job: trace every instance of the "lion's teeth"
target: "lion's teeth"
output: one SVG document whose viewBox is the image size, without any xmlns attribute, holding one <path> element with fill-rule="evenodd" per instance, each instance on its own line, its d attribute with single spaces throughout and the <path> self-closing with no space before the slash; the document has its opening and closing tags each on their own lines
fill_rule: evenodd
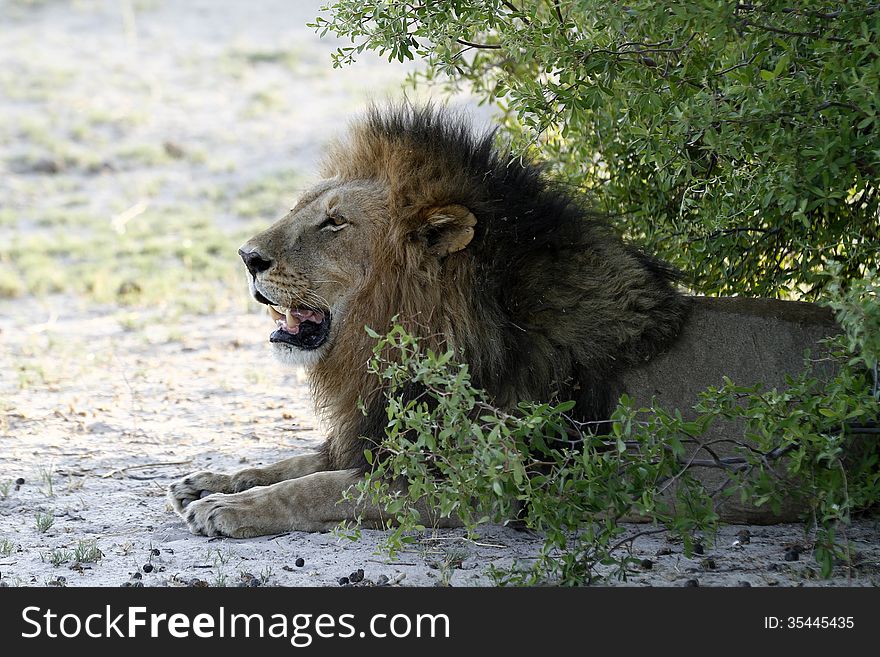
<svg viewBox="0 0 880 657">
<path fill-rule="evenodd" d="M 288 308 L 285 312 L 285 316 L 286 320 L 288 326 L 295 326 L 300 322 L 294 319 L 293 313 Z"/>
</svg>

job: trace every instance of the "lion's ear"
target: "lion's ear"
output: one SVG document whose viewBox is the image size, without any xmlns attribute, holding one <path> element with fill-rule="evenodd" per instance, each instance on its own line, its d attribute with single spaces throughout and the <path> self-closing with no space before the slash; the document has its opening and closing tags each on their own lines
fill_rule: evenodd
<svg viewBox="0 0 880 657">
<path fill-rule="evenodd" d="M 466 207 L 459 205 L 450 205 L 430 210 L 427 221 L 419 231 L 419 236 L 425 244 L 428 251 L 435 256 L 442 257 L 464 249 L 472 240 L 474 233 L 474 227 L 477 222 L 475 216 Z"/>
</svg>

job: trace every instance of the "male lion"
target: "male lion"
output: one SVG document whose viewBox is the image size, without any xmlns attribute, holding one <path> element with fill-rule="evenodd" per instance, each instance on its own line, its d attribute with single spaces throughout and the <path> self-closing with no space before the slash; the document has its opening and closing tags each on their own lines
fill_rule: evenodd
<svg viewBox="0 0 880 657">
<path fill-rule="evenodd" d="M 348 518 L 380 523 L 383 510 L 340 501 L 344 492 L 365 472 L 365 438 L 381 439 L 387 419 L 381 391 L 365 367 L 375 343 L 363 329 L 388 330 L 394 317 L 429 346 L 458 349 L 470 367 L 475 385 L 486 389 L 499 407 L 513 407 L 521 400 L 575 400 L 574 416 L 582 420 L 607 418 L 620 372 L 653 356 L 677 335 L 687 307 L 674 287 L 674 270 L 622 242 L 604 223 L 563 190 L 546 180 L 537 168 L 496 150 L 492 133 L 477 135 L 449 111 L 403 105 L 382 110 L 374 108 L 329 152 L 322 169 L 323 180 L 306 193 L 285 217 L 243 245 L 239 252 L 250 274 L 250 291 L 257 301 L 267 305 L 277 328 L 268 337 L 281 362 L 306 365 L 319 409 L 328 421 L 330 432 L 321 451 L 228 475 L 200 471 L 170 485 L 169 499 L 195 534 L 247 537 L 295 530 L 326 531 Z"/>
</svg>

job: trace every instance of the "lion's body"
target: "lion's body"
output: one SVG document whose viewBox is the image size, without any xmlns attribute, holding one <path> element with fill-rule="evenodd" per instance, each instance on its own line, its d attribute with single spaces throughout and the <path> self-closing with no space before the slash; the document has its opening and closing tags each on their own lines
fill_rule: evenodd
<svg viewBox="0 0 880 657">
<path fill-rule="evenodd" d="M 536 167 L 508 159 L 494 148 L 492 134 L 474 137 L 465 125 L 444 112 L 406 107 L 372 112 L 330 151 L 322 172 L 325 178 L 286 218 L 247 244 L 242 257 L 258 254 L 259 267 L 249 263 L 256 298 L 279 307 L 283 325 L 285 308 L 313 318 L 323 342 L 304 354 L 317 403 L 331 428 L 323 453 L 314 456 L 309 469 L 320 474 L 345 472 L 334 485 L 344 485 L 363 467 L 364 437 L 381 438 L 386 420 L 383 396 L 365 369 L 375 343 L 363 329 L 388 330 L 395 319 L 431 346 L 456 349 L 470 366 L 475 384 L 485 389 L 498 406 L 509 407 L 522 400 L 576 400 L 575 415 L 584 421 L 608 417 L 619 373 L 654 356 L 678 334 L 686 307 L 673 286 L 673 270 L 622 242 L 600 219 L 544 178 Z M 206 533 L 254 534 L 283 528 L 321 529 L 288 510 L 289 518 L 235 533 L 226 523 L 207 522 L 208 510 L 227 509 L 240 492 L 210 506 L 196 501 L 186 513 L 192 529 Z M 294 458 L 292 467 L 273 475 L 255 474 L 203 490 L 227 493 L 277 481 L 290 485 L 313 477 Z M 180 508 L 209 480 L 204 477 L 172 497 Z M 296 360 L 301 348 L 276 344 L 282 358 Z M 337 510 L 325 524 L 344 519 L 345 512 Z M 300 305 L 311 299 L 323 300 L 321 307 Z M 264 503 L 263 513 L 279 505 Z"/>
</svg>

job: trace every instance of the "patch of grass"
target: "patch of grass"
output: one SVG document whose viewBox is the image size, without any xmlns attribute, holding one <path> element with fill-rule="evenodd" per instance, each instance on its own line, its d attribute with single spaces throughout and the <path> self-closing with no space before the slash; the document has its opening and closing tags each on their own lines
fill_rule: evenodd
<svg viewBox="0 0 880 657">
<path fill-rule="evenodd" d="M 132 553 L 135 547 L 134 543 L 130 541 L 127 541 L 124 543 L 116 545 L 117 553 L 123 556 L 127 556 Z"/>
<path fill-rule="evenodd" d="M 53 95 L 57 96 L 60 90 L 68 88 L 76 79 L 76 72 L 73 67 L 67 68 L 55 67 L 30 61 L 25 63 L 22 71 L 19 67 L 13 67 L 0 71 L 0 93 L 12 100 L 28 102 L 45 102 Z"/>
<path fill-rule="evenodd" d="M 56 567 L 69 562 L 76 564 L 92 563 L 96 563 L 104 557 L 103 553 L 97 546 L 97 541 L 94 539 L 83 539 L 78 541 L 77 545 L 72 549 L 59 547 L 54 549 L 46 555 L 40 555 L 43 560 L 48 560 L 52 565 Z"/>
<path fill-rule="evenodd" d="M 222 68 L 228 73 L 239 77 L 246 69 L 263 65 L 273 65 L 280 66 L 289 70 L 296 70 L 300 62 L 301 57 L 298 51 L 292 48 L 286 49 L 273 49 L 234 47 L 227 51 L 221 61 Z"/>
<path fill-rule="evenodd" d="M 469 551 L 456 547 L 448 547 L 443 549 L 438 559 L 430 558 L 427 551 L 424 556 L 430 567 L 435 568 L 439 570 L 439 576 L 438 581 L 440 585 L 446 587 L 450 586 L 451 579 L 456 569 L 461 568 L 462 564 L 470 555 Z"/>
<path fill-rule="evenodd" d="M 35 515 L 35 519 L 36 529 L 41 533 L 46 533 L 53 525 L 55 520 L 54 515 L 51 511 L 49 512 L 37 512 Z"/>
<path fill-rule="evenodd" d="M 15 543 L 10 539 L 3 539 L 0 543 L 0 556 L 7 557 L 11 555 L 15 548 Z"/>
<path fill-rule="evenodd" d="M 96 563 L 101 560 L 104 556 L 102 552 L 97 546 L 97 541 L 94 539 L 85 539 L 79 541 L 73 552 L 73 557 L 76 563 Z"/>
<path fill-rule="evenodd" d="M 67 475 L 66 482 L 66 491 L 71 492 L 76 491 L 82 489 L 84 485 L 85 477 L 75 477 L 71 475 Z"/>
<path fill-rule="evenodd" d="M 78 231 L 84 231 L 89 232 L 107 220 L 97 217 L 93 213 L 81 208 L 73 208 L 69 206 L 60 206 L 42 209 L 30 218 L 36 226 L 43 228 L 74 228 Z"/>
<path fill-rule="evenodd" d="M 242 111 L 242 115 L 246 118 L 251 118 L 258 117 L 265 114 L 282 110 L 286 107 L 286 97 L 276 89 L 270 88 L 268 89 L 258 90 L 250 95 Z"/>
<path fill-rule="evenodd" d="M 220 549 L 209 549 L 207 552 L 206 559 L 214 562 L 215 567 L 224 566 L 227 564 L 234 555 L 230 550 L 221 551 Z"/>
<path fill-rule="evenodd" d="M 48 468 L 40 467 L 39 470 L 40 477 L 45 487 L 42 491 L 46 497 L 54 497 L 54 488 L 53 481 L 54 467 L 50 465 Z"/>
<path fill-rule="evenodd" d="M 216 570 L 213 581 L 211 585 L 215 587 L 227 587 L 228 577 L 226 571 L 226 567 L 233 556 L 235 556 L 232 551 L 227 548 L 224 552 L 219 549 L 208 550 L 206 556 L 206 560 L 213 561 L 213 565 Z"/>
<path fill-rule="evenodd" d="M 53 2 L 53 0 L 10 0 L 10 4 L 14 6 L 33 8 L 47 6 Z"/>
<path fill-rule="evenodd" d="M 10 479 L 11 480 L 4 480 L 0 481 L 0 497 L 6 499 L 9 495 L 11 489 L 14 482 Z"/>
<path fill-rule="evenodd" d="M 145 124 L 148 120 L 148 115 L 144 112 L 129 109 L 115 108 L 111 110 L 103 107 L 90 106 L 82 112 L 82 122 L 74 125 L 72 129 L 72 133 L 101 131 L 110 134 L 118 135 L 127 133 L 133 128 Z"/>
<path fill-rule="evenodd" d="M 101 155 L 86 145 L 60 139 L 52 142 L 49 146 L 36 146 L 32 145 L 29 151 L 11 158 L 9 162 L 10 166 L 13 170 L 29 173 L 58 173 L 70 171 L 93 173 L 100 171 L 104 165 L 104 161 Z"/>
<path fill-rule="evenodd" d="M 23 295 L 25 291 L 25 284 L 14 270 L 0 261 L 0 299 L 12 299 L 17 298 Z"/>
<path fill-rule="evenodd" d="M 298 172 L 290 170 L 282 170 L 252 181 L 239 190 L 230 191 L 222 190 L 218 200 L 224 203 L 231 203 L 231 208 L 234 216 L 250 219 L 261 219 L 265 221 L 273 221 L 281 217 L 292 207 L 296 192 L 303 182 L 303 178 Z"/>
<path fill-rule="evenodd" d="M 156 167 L 168 164 L 174 160 L 160 144 L 129 144 L 121 147 L 115 153 L 114 160 L 130 165 L 141 166 Z"/>
<path fill-rule="evenodd" d="M 48 560 L 53 566 L 57 567 L 70 561 L 73 557 L 73 552 L 63 548 L 54 548 L 48 555 Z"/>
<path fill-rule="evenodd" d="M 10 427 L 9 420 L 9 415 L 13 408 L 9 403 L 0 399 L 0 432 L 8 433 Z"/>
<path fill-rule="evenodd" d="M 247 297 L 241 265 L 236 253 L 237 247 L 259 228 L 252 222 L 234 230 L 221 229 L 209 219 L 217 212 L 213 207 L 148 207 L 118 230 L 107 220 L 83 225 L 75 231 L 63 229 L 27 234 L 19 233 L 0 244 L 0 273 L 8 267 L 15 277 L 5 286 L 1 283 L 7 278 L 0 276 L 0 290 L 7 286 L 10 296 L 25 293 L 44 295 L 63 292 L 81 294 L 94 301 L 125 306 L 160 306 L 188 313 L 212 312 L 233 307 L 241 308 L 246 302 Z"/>
<path fill-rule="evenodd" d="M 48 374 L 45 368 L 39 364 L 28 362 L 17 364 L 17 375 L 19 388 L 23 390 L 36 386 L 45 387 L 48 383 Z"/>
</svg>

